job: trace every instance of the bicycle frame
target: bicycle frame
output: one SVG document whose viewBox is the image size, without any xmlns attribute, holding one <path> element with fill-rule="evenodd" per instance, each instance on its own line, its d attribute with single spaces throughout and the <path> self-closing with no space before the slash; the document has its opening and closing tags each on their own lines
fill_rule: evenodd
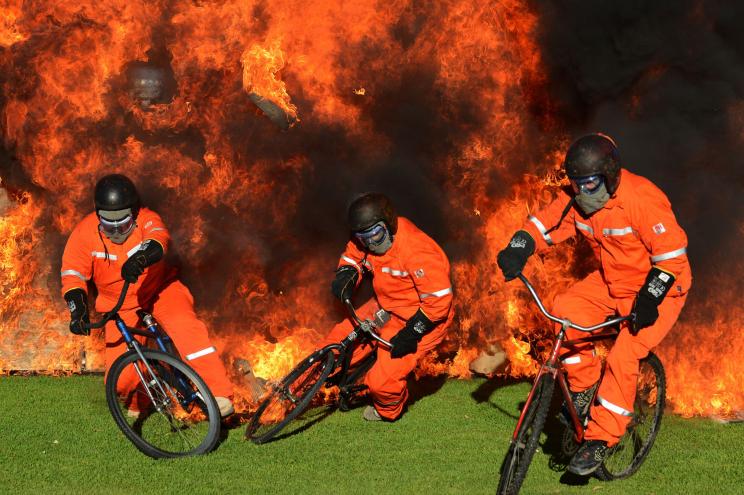
<svg viewBox="0 0 744 495">
<path fill-rule="evenodd" d="M 548 360 L 542 365 L 539 370 L 521 413 L 512 437 L 512 442 L 516 441 L 520 429 L 530 405 L 534 397 L 537 386 L 543 375 L 549 372 L 558 383 L 565 400 L 575 430 L 575 440 L 579 443 L 583 442 L 584 432 L 584 427 L 573 404 L 565 374 L 561 372 L 563 367 L 558 358 L 561 348 L 617 336 L 619 332 L 617 325 L 623 322 L 629 321 L 635 316 L 616 317 L 599 324 L 587 327 L 575 324 L 569 320 L 556 317 L 547 312 L 535 290 L 523 274 L 519 274 L 519 278 L 526 286 L 543 314 L 550 320 L 561 325 L 560 329 L 551 349 Z M 605 331 L 577 339 L 565 340 L 567 328 L 572 328 L 584 332 L 590 332 L 609 327 L 615 327 Z M 604 372 L 603 365 L 600 382 Z M 595 396 L 598 388 L 594 392 Z"/>
<path fill-rule="evenodd" d="M 108 321 L 113 320 L 117 329 L 121 334 L 128 348 L 135 351 L 151 376 L 156 376 L 142 352 L 141 345 L 133 336 L 138 335 L 155 341 L 159 350 L 165 353 L 172 354 L 166 344 L 172 343 L 170 337 L 159 329 L 156 320 L 147 312 L 141 310 L 137 313 L 146 325 L 146 330 L 128 327 L 118 313 L 123 303 L 130 284 L 125 281 L 118 301 L 112 309 L 104 314 L 103 318 L 97 322 L 88 324 L 88 328 L 102 328 Z M 185 409 L 196 400 L 202 400 L 195 391 L 188 394 L 183 394 L 183 398 L 179 401 Z M 176 376 L 181 391 L 190 390 L 182 376 Z M 140 380 L 144 384 L 146 380 L 138 366 L 133 366 Z M 155 381 L 163 396 L 168 396 L 160 382 Z M 143 387 L 153 403 L 156 402 L 148 387 Z"/>
<path fill-rule="evenodd" d="M 357 314 L 355 309 L 350 299 L 343 300 L 349 314 L 350 318 L 355 325 L 351 332 L 341 341 L 337 344 L 332 344 L 323 349 L 333 349 L 338 351 L 338 355 L 336 359 L 335 363 L 341 362 L 340 369 L 333 375 L 343 377 L 337 384 L 342 393 L 353 391 L 347 390 L 348 386 L 353 384 L 355 376 L 348 373 L 351 363 L 353 353 L 348 352 L 358 340 L 364 335 L 376 341 L 389 348 L 392 348 L 392 344 L 378 335 L 374 330 L 375 326 L 368 320 L 361 320 Z M 358 365 L 358 369 L 369 369 L 376 359 L 376 354 L 372 353 L 371 355 L 361 361 Z"/>
</svg>

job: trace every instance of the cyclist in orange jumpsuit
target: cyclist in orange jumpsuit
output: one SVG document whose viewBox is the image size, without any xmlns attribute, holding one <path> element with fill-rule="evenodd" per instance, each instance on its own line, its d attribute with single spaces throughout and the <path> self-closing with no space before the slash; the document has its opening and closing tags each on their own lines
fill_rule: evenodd
<svg viewBox="0 0 744 495">
<path fill-rule="evenodd" d="M 177 270 L 162 260 L 171 238 L 158 213 L 140 206 L 139 196 L 133 183 L 123 175 L 113 174 L 101 178 L 95 188 L 95 211 L 84 218 L 75 228 L 69 238 L 63 254 L 61 271 L 62 293 L 71 313 L 70 331 L 78 335 L 87 335 L 90 331 L 83 325 L 89 323 L 87 285 L 91 280 L 97 288 L 96 311 L 105 312 L 115 305 L 125 280 L 131 284 L 119 314 L 128 326 L 135 326 L 138 322 L 137 309 L 142 308 L 152 313 L 165 329 L 183 358 L 206 382 L 215 396 L 223 417 L 233 412 L 231 399 L 233 391 L 224 366 L 209 338 L 206 326 L 195 316 L 192 293 L 178 280 Z M 105 364 L 107 373 L 114 360 L 128 349 L 114 323 L 110 320 L 105 329 Z M 125 397 L 134 391 L 138 381 L 133 371 L 128 380 L 124 377 L 119 383 L 119 393 Z M 130 403 L 129 416 L 137 416 L 145 404 Z"/>
<path fill-rule="evenodd" d="M 406 379 L 421 358 L 437 346 L 444 338 L 454 315 L 449 261 L 442 249 L 428 236 L 407 219 L 397 216 L 389 199 L 380 193 L 367 193 L 354 200 L 349 209 L 349 221 L 352 237 L 340 259 L 330 291 L 341 300 L 349 298 L 365 272 L 372 273 L 372 284 L 376 297 L 360 308 L 359 317 L 366 318 L 382 307 L 391 319 L 379 330 L 379 334 L 394 345 L 391 350 L 371 344 L 360 345 L 353 351 L 352 364 L 357 362 L 373 352 L 378 352 L 376 361 L 365 377 L 373 403 L 364 410 L 363 417 L 367 420 L 395 420 L 402 414 L 408 395 Z M 354 328 L 348 319 L 333 327 L 324 344 L 338 343 Z"/>
<path fill-rule="evenodd" d="M 584 442 L 569 464 L 569 471 L 587 476 L 600 466 L 609 448 L 616 444 L 624 433 L 633 411 L 640 360 L 666 336 L 679 316 L 691 285 L 691 271 L 686 252 L 687 236 L 678 224 L 665 194 L 648 180 L 621 167 L 619 153 L 613 140 L 603 134 L 591 134 L 578 139 L 568 150 L 564 165 L 571 187 L 541 211 L 529 216 L 523 229 L 514 234 L 508 246 L 498 254 L 498 263 L 508 281 L 518 276 L 531 253 L 543 251 L 577 234 L 588 240 L 600 262 L 600 268 L 555 298 L 553 314 L 583 326 L 590 326 L 616 314 L 635 313 L 635 321 L 627 328 L 622 329 L 607 357 L 607 368 L 600 384 L 595 403 L 589 404 L 595 384 L 600 378 L 601 364 L 591 344 L 563 349 L 562 360 L 568 375 L 573 402 L 582 417 L 589 416 Z M 580 338 L 584 333 L 569 328 L 566 339 Z"/>
</svg>

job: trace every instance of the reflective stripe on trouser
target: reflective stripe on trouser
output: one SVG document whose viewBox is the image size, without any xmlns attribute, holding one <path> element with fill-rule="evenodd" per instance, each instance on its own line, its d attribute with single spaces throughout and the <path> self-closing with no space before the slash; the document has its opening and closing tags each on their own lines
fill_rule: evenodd
<svg viewBox="0 0 744 495">
<path fill-rule="evenodd" d="M 605 440 L 609 446 L 615 445 L 623 434 L 631 418 L 626 412 L 633 412 L 639 371 L 639 361 L 648 355 L 649 351 L 658 345 L 668 333 L 676 321 L 686 299 L 686 295 L 679 297 L 667 297 L 659 307 L 659 317 L 654 325 L 640 330 L 634 337 L 626 328 L 622 330 L 607 357 L 607 365 L 598 393 L 599 400 L 591 406 L 590 419 L 585 435 L 586 440 Z M 619 300 L 620 312 L 624 314 L 632 310 L 633 299 Z"/>
<path fill-rule="evenodd" d="M 356 346 L 352 358 L 352 364 L 359 362 L 372 352 L 377 352 L 377 360 L 365 377 L 364 382 L 368 387 L 374 405 L 381 417 L 390 420 L 397 419 L 402 413 L 408 398 L 407 377 L 415 368 L 418 361 L 425 355 L 436 347 L 445 337 L 447 328 L 452 320 L 452 314 L 447 321 L 434 328 L 431 333 L 426 335 L 419 344 L 417 352 L 397 359 L 392 359 L 388 350 L 381 348 L 377 350 L 375 345 Z M 353 327 L 347 317 L 332 329 L 322 344 L 337 343 L 349 334 Z M 405 326 L 405 321 L 393 315 L 391 319 L 380 331 L 382 337 L 389 340 Z M 376 300 L 372 299 L 359 308 L 357 312 L 361 319 L 369 318 L 379 306 Z"/>
<path fill-rule="evenodd" d="M 185 362 L 195 370 L 205 381 L 214 395 L 228 397 L 233 396 L 233 389 L 224 366 L 217 352 L 210 352 L 214 347 L 210 340 L 206 326 L 197 317 L 193 308 L 193 298 L 187 288 L 178 281 L 174 281 L 159 292 L 150 310 L 163 329 L 168 333 Z M 108 322 L 105 331 L 105 362 L 106 373 L 115 359 L 128 350 L 113 322 Z M 129 376 L 122 376 L 119 381 L 120 395 L 128 395 L 140 381 L 129 366 Z M 120 316 L 129 327 L 137 324 L 136 310 L 120 311 Z M 190 354 L 193 359 L 186 359 Z"/>
</svg>

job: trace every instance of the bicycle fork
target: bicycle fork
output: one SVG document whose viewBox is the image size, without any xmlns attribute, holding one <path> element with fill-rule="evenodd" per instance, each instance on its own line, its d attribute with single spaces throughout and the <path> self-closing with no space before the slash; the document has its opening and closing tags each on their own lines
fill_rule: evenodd
<svg viewBox="0 0 744 495">
<path fill-rule="evenodd" d="M 162 413 L 162 405 L 169 406 L 170 402 L 169 395 L 164 388 L 160 380 L 158 380 L 157 375 L 153 370 L 150 364 L 142 352 L 141 347 L 123 321 L 119 316 L 115 321 L 117 327 L 121 333 L 127 345 L 130 349 L 134 350 L 152 378 L 149 382 L 145 377 L 142 371 L 135 361 L 134 368 L 141 382 L 150 401 L 155 407 L 157 411 Z M 164 399 L 164 405 L 157 401 L 151 391 L 152 386 L 158 387 L 157 388 Z"/>
</svg>

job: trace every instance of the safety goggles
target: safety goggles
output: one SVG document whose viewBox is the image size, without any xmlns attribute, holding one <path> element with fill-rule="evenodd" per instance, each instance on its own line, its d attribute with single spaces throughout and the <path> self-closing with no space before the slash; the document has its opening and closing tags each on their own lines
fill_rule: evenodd
<svg viewBox="0 0 744 495">
<path fill-rule="evenodd" d="M 363 244 L 366 246 L 373 246 L 381 243 L 385 238 L 387 231 L 386 227 L 381 221 L 371 227 L 363 231 L 354 233 L 355 237 Z"/>
<path fill-rule="evenodd" d="M 130 214 L 119 220 L 109 220 L 99 216 L 99 228 L 105 235 L 127 234 L 133 229 L 135 222 L 134 216 Z"/>
<path fill-rule="evenodd" d="M 592 175 L 592 176 L 577 178 L 570 178 L 571 187 L 576 195 L 582 193 L 591 195 L 597 192 L 604 181 L 604 177 L 601 175 Z"/>
</svg>

